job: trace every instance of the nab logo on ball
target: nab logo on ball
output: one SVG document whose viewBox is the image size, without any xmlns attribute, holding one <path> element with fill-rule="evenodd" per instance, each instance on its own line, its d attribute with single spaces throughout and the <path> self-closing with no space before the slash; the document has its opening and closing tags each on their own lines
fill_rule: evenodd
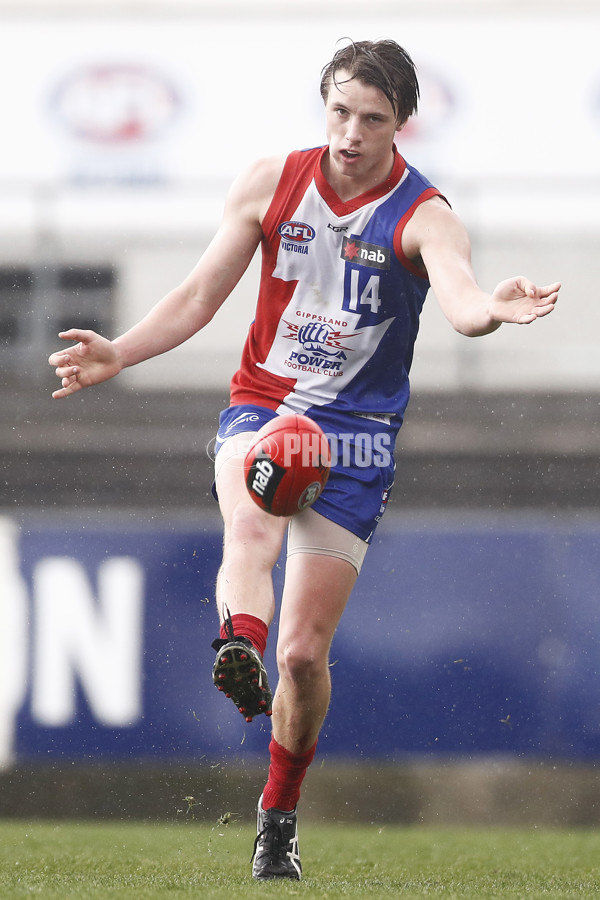
<svg viewBox="0 0 600 900">
<path fill-rule="evenodd" d="M 285 469 L 276 465 L 270 457 L 269 450 L 261 445 L 257 450 L 247 476 L 247 485 L 252 497 L 260 500 L 268 512 L 272 506 L 277 488 L 285 474 Z"/>
<path fill-rule="evenodd" d="M 311 506 L 320 495 L 327 481 L 331 459 L 330 449 L 327 439 L 319 426 L 307 417 L 295 414 L 286 414 L 273 419 L 258 431 L 245 457 L 244 468 L 246 486 L 252 499 L 262 509 L 275 516 L 291 516 Z"/>
<path fill-rule="evenodd" d="M 264 498 L 265 491 L 274 473 L 274 469 L 272 463 L 266 458 L 256 461 L 254 468 L 254 476 L 252 481 L 251 490 L 260 496 Z"/>
</svg>

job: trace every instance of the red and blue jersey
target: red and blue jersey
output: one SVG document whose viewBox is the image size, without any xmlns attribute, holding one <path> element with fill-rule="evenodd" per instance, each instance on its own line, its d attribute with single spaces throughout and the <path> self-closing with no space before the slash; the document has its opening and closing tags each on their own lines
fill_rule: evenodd
<svg viewBox="0 0 600 900">
<path fill-rule="evenodd" d="M 430 284 L 422 271 L 402 254 L 402 231 L 418 206 L 439 192 L 396 152 L 392 173 L 383 184 L 345 203 L 341 200 L 326 181 L 320 164 L 328 147 L 290 153 L 263 223 L 262 270 L 256 316 L 249 330 L 240 368 L 231 383 L 231 405 L 263 405 L 277 412 L 296 412 L 333 422 L 354 415 L 380 422 L 386 421 L 393 431 L 400 427 L 409 398 L 409 376 L 420 313 Z"/>
</svg>

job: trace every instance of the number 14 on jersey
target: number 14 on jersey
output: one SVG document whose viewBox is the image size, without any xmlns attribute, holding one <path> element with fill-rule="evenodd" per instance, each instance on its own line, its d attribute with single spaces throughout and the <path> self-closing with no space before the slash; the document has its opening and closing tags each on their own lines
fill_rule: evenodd
<svg viewBox="0 0 600 900">
<path fill-rule="evenodd" d="M 359 269 L 353 268 L 350 271 L 349 294 L 344 297 L 343 307 L 346 311 L 362 314 L 369 312 L 377 313 L 381 304 L 379 295 L 380 275 L 371 275 L 362 287 L 360 277 L 361 273 Z"/>
</svg>

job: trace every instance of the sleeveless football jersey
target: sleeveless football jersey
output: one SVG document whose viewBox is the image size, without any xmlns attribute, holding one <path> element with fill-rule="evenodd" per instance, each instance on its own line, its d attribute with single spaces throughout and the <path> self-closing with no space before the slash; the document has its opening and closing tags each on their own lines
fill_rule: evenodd
<svg viewBox="0 0 600 900">
<path fill-rule="evenodd" d="M 386 182 L 348 202 L 342 202 L 323 176 L 321 161 L 328 147 L 290 153 L 263 223 L 262 269 L 256 317 L 249 330 L 240 368 L 231 382 L 231 405 L 256 404 L 281 412 L 313 414 L 315 418 L 355 415 L 386 421 L 395 431 L 401 424 L 409 396 L 409 374 L 420 314 L 429 284 L 424 274 L 403 255 L 401 244 L 403 228 L 419 204 L 440 193 L 396 152 L 393 169 Z"/>
</svg>

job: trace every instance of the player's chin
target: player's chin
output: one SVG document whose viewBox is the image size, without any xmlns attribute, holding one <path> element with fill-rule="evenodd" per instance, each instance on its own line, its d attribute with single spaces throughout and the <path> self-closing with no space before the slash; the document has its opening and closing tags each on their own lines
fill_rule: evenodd
<svg viewBox="0 0 600 900">
<path fill-rule="evenodd" d="M 339 156 L 340 165 L 345 171 L 354 172 L 362 166 L 362 156 L 359 154 L 351 155 L 341 152 Z"/>
<path fill-rule="evenodd" d="M 361 157 L 359 154 L 355 155 L 348 155 L 344 150 L 340 150 L 332 152 L 332 157 L 336 167 L 340 171 L 345 172 L 351 172 L 361 163 Z"/>
</svg>

